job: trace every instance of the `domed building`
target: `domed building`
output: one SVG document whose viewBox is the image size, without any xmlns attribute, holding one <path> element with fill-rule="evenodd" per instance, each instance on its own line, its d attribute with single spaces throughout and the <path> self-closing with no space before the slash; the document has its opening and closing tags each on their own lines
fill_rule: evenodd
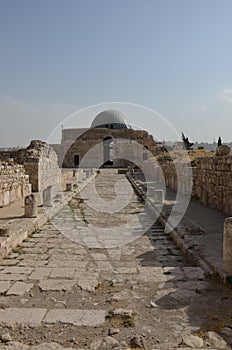
<svg viewBox="0 0 232 350">
<path fill-rule="evenodd" d="M 93 168 L 101 166 L 124 167 L 132 164 L 127 160 L 122 158 L 128 158 L 130 154 L 136 154 L 132 141 L 142 145 L 143 153 L 136 158 L 140 156 L 141 160 L 146 160 L 148 154 L 153 155 L 159 153 L 160 149 L 157 144 L 152 135 L 148 134 L 148 132 L 144 130 L 133 130 L 128 124 L 126 116 L 119 111 L 112 109 L 107 109 L 97 114 L 92 121 L 90 128 L 84 128 L 62 129 L 62 133 L 61 144 L 57 145 L 52 145 L 58 156 L 60 166 L 68 168 L 82 167 Z M 121 156 L 124 149 L 126 156 Z"/>
<path fill-rule="evenodd" d="M 120 130 L 127 129 L 127 121 L 125 116 L 120 112 L 116 110 L 110 109 L 102 112 L 97 115 L 92 122 L 91 127 L 92 128 L 105 128 L 115 130 Z"/>
</svg>

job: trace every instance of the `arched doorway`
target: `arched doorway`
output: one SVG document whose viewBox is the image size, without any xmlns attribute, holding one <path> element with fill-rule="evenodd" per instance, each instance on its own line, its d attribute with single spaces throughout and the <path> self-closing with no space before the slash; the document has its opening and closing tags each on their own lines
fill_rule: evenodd
<svg viewBox="0 0 232 350">
<path fill-rule="evenodd" d="M 149 150 L 147 146 L 144 146 L 143 149 L 144 150 L 143 155 L 143 161 L 144 161 L 148 160 L 149 156 Z"/>
<path fill-rule="evenodd" d="M 113 156 L 114 158 L 113 151 L 113 143 L 114 143 L 112 138 L 110 137 L 105 137 L 103 141 L 103 167 L 112 167 L 113 165 Z"/>
</svg>

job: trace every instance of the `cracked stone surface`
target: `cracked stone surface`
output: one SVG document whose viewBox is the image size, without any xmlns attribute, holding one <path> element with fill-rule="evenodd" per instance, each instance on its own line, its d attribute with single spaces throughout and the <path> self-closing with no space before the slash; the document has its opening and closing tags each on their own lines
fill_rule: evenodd
<svg viewBox="0 0 232 350">
<path fill-rule="evenodd" d="M 223 343 L 224 349 L 231 349 L 230 344 L 225 332 L 221 333 L 221 329 L 232 327 L 232 294 L 231 289 L 222 285 L 215 279 L 205 275 L 202 269 L 189 262 L 166 233 L 157 221 L 143 235 L 123 246 L 110 248 L 92 247 L 94 232 L 89 237 L 85 236 L 87 225 L 95 224 L 100 228 L 110 224 L 121 232 L 121 227 L 143 209 L 143 204 L 137 200 L 136 194 L 132 193 L 126 206 L 113 214 L 98 212 L 89 206 L 88 190 L 81 202 L 77 197 L 71 203 L 74 215 L 78 218 L 76 222 L 82 243 L 74 243 L 56 229 L 50 221 L 25 241 L 11 254 L 0 262 L 0 336 L 9 333 L 12 341 L 7 343 L 0 342 L 0 350 L 75 350 L 130 349 L 136 342 L 150 350 L 197 349 L 217 350 Z M 117 174 L 116 170 L 104 169 L 96 180 L 96 186 L 100 197 L 108 203 L 116 198 L 115 184 L 119 179 L 122 193 L 130 193 L 131 186 L 123 174 Z M 121 241 L 121 237 L 107 237 L 107 241 Z M 63 219 L 64 211 L 57 215 L 54 221 Z M 146 213 L 141 219 L 146 221 Z M 90 241 L 90 246 L 83 244 Z M 127 229 L 124 236 L 128 237 Z"/>
<path fill-rule="evenodd" d="M 106 312 L 102 310 L 68 310 L 56 309 L 48 312 L 44 320 L 45 323 L 54 323 L 58 322 L 75 325 L 78 326 L 95 326 L 104 323 L 106 315 Z"/>
</svg>

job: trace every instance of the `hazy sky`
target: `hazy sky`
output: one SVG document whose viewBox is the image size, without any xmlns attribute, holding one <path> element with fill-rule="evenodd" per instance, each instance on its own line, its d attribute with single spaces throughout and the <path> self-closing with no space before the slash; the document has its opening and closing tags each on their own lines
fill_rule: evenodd
<svg viewBox="0 0 232 350">
<path fill-rule="evenodd" d="M 183 131 L 193 141 L 211 141 L 221 135 L 224 141 L 232 141 L 232 38 L 232 0 L 226 0 L 38 0 L 0 0 L 0 115 L 1 119 L 0 138 L 0 146 L 25 145 L 32 139 L 46 139 L 53 129 L 70 114 L 81 108 L 96 104 L 117 101 L 139 104 L 157 111 L 169 121 L 179 132 Z M 150 115 L 145 116 L 139 111 L 129 116 L 129 122 L 156 134 L 157 120 Z M 94 116 L 90 114 L 77 117 L 73 126 L 88 127 Z M 159 133 L 159 139 L 167 139 L 171 137 L 168 128 Z"/>
</svg>

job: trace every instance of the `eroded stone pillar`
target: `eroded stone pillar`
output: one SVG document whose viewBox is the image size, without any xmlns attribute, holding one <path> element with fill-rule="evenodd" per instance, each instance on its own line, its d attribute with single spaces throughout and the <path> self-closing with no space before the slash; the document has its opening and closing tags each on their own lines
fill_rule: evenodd
<svg viewBox="0 0 232 350">
<path fill-rule="evenodd" d="M 27 218 L 33 218 L 37 217 L 37 200 L 35 195 L 33 194 L 26 196 L 24 201 L 25 207 L 25 215 L 23 215 Z"/>
<path fill-rule="evenodd" d="M 46 207 L 52 207 L 53 205 L 52 189 L 52 186 L 48 186 L 43 192 L 43 205 Z"/>
<path fill-rule="evenodd" d="M 9 228 L 0 228 L 0 237 L 5 236 L 9 236 L 10 235 L 9 230 Z"/>
<path fill-rule="evenodd" d="M 163 190 L 155 190 L 154 188 L 153 195 L 153 203 L 158 205 L 162 205 L 164 200 L 164 194 Z"/>
<path fill-rule="evenodd" d="M 66 183 L 66 191 L 73 191 L 73 184 L 71 183 Z"/>
<path fill-rule="evenodd" d="M 86 170 L 86 179 L 88 179 L 90 175 L 90 171 L 88 170 Z"/>
<path fill-rule="evenodd" d="M 132 166 L 128 166 L 128 170 L 131 175 L 135 174 L 134 173 L 134 167 Z"/>
<path fill-rule="evenodd" d="M 230 217 L 226 219 L 224 223 L 224 228 L 223 247 L 223 270 L 228 274 L 232 275 L 232 217 Z"/>
</svg>

